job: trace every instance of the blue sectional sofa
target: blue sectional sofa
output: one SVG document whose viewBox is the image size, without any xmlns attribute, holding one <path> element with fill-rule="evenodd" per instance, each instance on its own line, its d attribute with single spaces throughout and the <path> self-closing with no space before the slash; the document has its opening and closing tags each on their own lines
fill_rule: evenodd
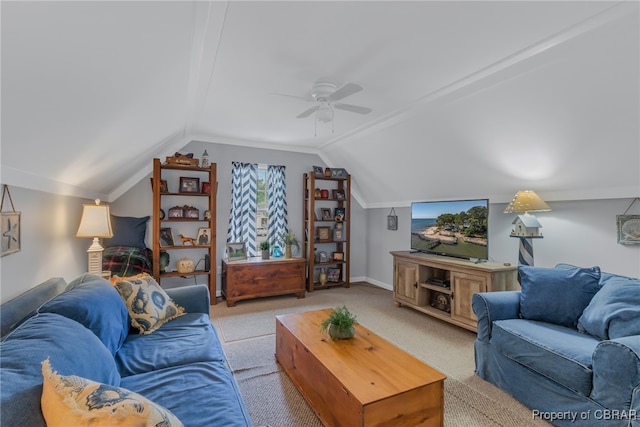
<svg viewBox="0 0 640 427">
<path fill-rule="evenodd" d="M 171 299 L 184 308 L 185 314 L 168 321 L 150 334 L 140 334 L 130 326 L 131 318 L 117 289 L 107 281 L 96 276 L 84 275 L 67 286 L 62 279 L 51 279 L 1 307 L 3 337 L 0 346 L 0 418 L 3 426 L 46 426 L 41 406 L 43 387 L 42 362 L 47 359 L 54 370 L 61 376 L 75 376 L 115 388 L 131 391 L 170 411 L 185 426 L 252 426 L 236 383 L 229 369 L 215 330 L 209 319 L 209 294 L 206 285 L 197 285 L 165 290 Z"/>
<path fill-rule="evenodd" d="M 476 374 L 509 393 L 531 409 L 533 417 L 545 420 L 557 426 L 607 427 L 640 426 L 640 280 L 601 272 L 597 267 L 587 269 L 561 264 L 554 268 L 520 267 L 519 274 L 522 290 L 475 294 L 471 302 L 478 320 L 478 334 L 475 343 Z"/>
</svg>

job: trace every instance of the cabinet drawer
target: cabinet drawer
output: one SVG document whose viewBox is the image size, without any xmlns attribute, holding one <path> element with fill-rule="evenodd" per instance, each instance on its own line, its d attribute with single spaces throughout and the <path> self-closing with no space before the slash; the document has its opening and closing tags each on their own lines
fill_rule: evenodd
<svg viewBox="0 0 640 427">
<path fill-rule="evenodd" d="M 229 285 L 234 284 L 227 289 L 231 296 L 268 293 L 276 291 L 294 291 L 303 289 L 305 273 L 304 268 L 304 263 L 281 264 L 240 266 L 228 266 L 226 274 Z"/>
</svg>

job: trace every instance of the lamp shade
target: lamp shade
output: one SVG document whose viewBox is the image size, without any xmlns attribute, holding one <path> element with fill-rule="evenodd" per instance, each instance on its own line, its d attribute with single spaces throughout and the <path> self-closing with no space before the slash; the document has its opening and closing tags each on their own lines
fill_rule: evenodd
<svg viewBox="0 0 640 427">
<path fill-rule="evenodd" d="M 96 199 L 96 204 L 83 204 L 83 211 L 80 224 L 75 237 L 95 238 L 93 237 L 104 238 L 111 238 L 113 235 L 110 219 L 110 213 L 108 205 L 100 205 L 99 199 Z"/>
<path fill-rule="evenodd" d="M 529 190 L 517 191 L 513 199 L 508 205 L 504 211 L 504 213 L 523 213 L 532 212 L 551 211 L 551 208 L 533 191 Z"/>
</svg>

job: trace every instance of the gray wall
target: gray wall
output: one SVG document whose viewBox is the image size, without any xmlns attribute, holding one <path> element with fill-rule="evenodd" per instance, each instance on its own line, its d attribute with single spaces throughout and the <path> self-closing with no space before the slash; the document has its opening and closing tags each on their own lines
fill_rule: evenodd
<svg viewBox="0 0 640 427">
<path fill-rule="evenodd" d="M 75 238 L 83 203 L 92 203 L 89 200 L 24 189 L 19 187 L 10 187 L 16 209 L 22 212 L 21 226 L 22 251 L 0 258 L 0 301 L 7 301 L 50 277 L 62 277 L 69 281 L 86 271 L 88 240 Z M 561 261 L 584 266 L 598 265 L 605 271 L 640 277 L 640 245 L 623 246 L 616 243 L 616 215 L 621 214 L 629 207 L 632 199 L 611 199 L 613 200 L 549 201 L 553 211 L 536 215 L 543 226 L 544 239 L 534 240 L 535 261 L 537 266 L 552 266 Z M 198 158 L 206 148 L 212 162 L 218 163 L 218 265 L 224 252 L 230 204 L 231 161 L 243 161 L 272 164 L 284 164 L 287 168 L 287 197 L 290 226 L 299 236 L 303 236 L 302 213 L 302 174 L 310 170 L 312 165 L 325 165 L 317 155 L 220 144 L 192 142 L 182 152 L 192 151 Z M 395 208 L 399 220 L 398 231 L 386 230 L 386 217 L 391 209 L 364 209 L 352 198 L 352 221 L 351 274 L 352 280 L 365 280 L 390 289 L 392 282 L 392 261 L 389 251 L 409 249 L 409 207 Z M 490 209 L 490 257 L 496 261 L 517 263 L 518 240 L 508 237 L 514 215 L 502 214 L 505 204 L 491 204 Z M 111 204 L 111 213 L 122 216 L 143 216 L 152 214 L 152 203 L 149 175 Z M 174 286 L 194 282 L 176 279 L 163 285 Z M 635 203 L 627 214 L 640 214 L 640 203 Z M 359 178 L 354 175 L 353 180 L 356 186 Z M 151 233 L 147 237 L 149 246 Z"/>
<path fill-rule="evenodd" d="M 238 161 L 279 165 L 286 165 L 287 202 L 289 226 L 300 239 L 303 235 L 302 206 L 302 174 L 310 171 L 313 165 L 326 166 L 317 155 L 230 145 L 205 143 L 196 141 L 187 145 L 181 152 L 192 152 L 199 158 L 206 148 L 210 161 L 217 164 L 218 193 L 217 202 L 217 257 L 218 275 L 220 271 L 221 260 L 224 255 L 231 201 L 231 170 L 233 161 Z M 153 206 L 148 176 L 112 204 L 112 210 L 115 215 L 138 216 L 150 215 Z M 352 254 L 351 277 L 366 277 L 365 236 L 366 212 L 352 199 Z M 190 277 L 186 279 L 174 278 L 162 280 L 163 287 L 171 287 L 194 283 L 194 278 Z M 148 223 L 147 244 L 151 247 L 151 229 Z M 169 268 L 173 268 L 176 260 L 173 252 Z M 205 276 L 195 276 L 198 283 L 203 282 Z M 218 294 L 220 289 L 220 276 L 217 280 Z M 302 252 L 296 255 L 302 256 Z"/>
<path fill-rule="evenodd" d="M 69 282 L 87 269 L 87 249 L 91 243 L 91 239 L 77 238 L 75 236 L 80 219 L 83 203 L 91 203 L 93 201 L 10 186 L 10 191 L 16 210 L 21 212 L 21 251 L 0 258 L 0 301 L 4 302 L 18 295 L 32 287 L 52 277 L 62 277 Z"/>
<path fill-rule="evenodd" d="M 617 243 L 616 215 L 624 213 L 631 203 L 632 199 L 615 199 L 611 200 L 566 201 L 548 202 L 553 211 L 538 213 L 536 216 L 542 225 L 543 239 L 533 240 L 535 265 L 542 267 L 550 267 L 562 262 L 582 266 L 598 266 L 605 271 L 636 277 L 640 277 L 640 245 L 621 245 Z M 408 250 L 410 246 L 410 208 L 394 208 L 398 216 L 398 231 L 390 231 L 386 229 L 386 219 L 390 209 L 367 209 L 367 277 L 373 283 L 391 290 L 393 273 L 391 251 Z M 503 214 L 506 204 L 491 204 L 489 210 L 489 253 L 491 260 L 499 262 L 510 262 L 517 266 L 519 240 L 509 236 L 515 214 Z M 627 214 L 640 214 L 640 203 L 636 202 Z"/>
</svg>

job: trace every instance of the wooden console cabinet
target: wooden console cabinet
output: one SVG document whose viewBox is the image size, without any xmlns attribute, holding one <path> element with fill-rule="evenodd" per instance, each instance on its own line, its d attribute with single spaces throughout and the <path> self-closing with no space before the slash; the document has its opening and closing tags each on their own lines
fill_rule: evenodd
<svg viewBox="0 0 640 427">
<path fill-rule="evenodd" d="M 222 294 L 227 302 L 227 306 L 232 307 L 237 301 L 247 299 L 279 295 L 294 294 L 299 298 L 305 298 L 306 264 L 304 258 L 281 258 L 264 260 L 260 257 L 253 257 L 243 260 L 222 260 Z"/>
<path fill-rule="evenodd" d="M 475 332 L 477 331 L 477 319 L 471 308 L 473 293 L 512 290 L 520 290 L 517 280 L 517 267 L 494 262 L 475 263 L 471 261 L 408 251 L 391 252 L 394 260 L 393 293 L 396 306 L 404 305 Z"/>
</svg>

